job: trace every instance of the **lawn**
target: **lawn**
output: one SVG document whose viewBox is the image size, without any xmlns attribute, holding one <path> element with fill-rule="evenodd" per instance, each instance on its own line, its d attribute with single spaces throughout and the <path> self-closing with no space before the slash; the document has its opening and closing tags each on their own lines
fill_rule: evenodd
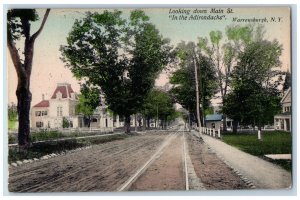
<svg viewBox="0 0 300 200">
<path fill-rule="evenodd" d="M 73 138 L 81 136 L 86 136 L 99 135 L 99 134 L 98 132 L 84 133 L 78 132 L 74 132 L 67 134 L 57 131 L 44 131 L 42 130 L 38 132 L 31 132 L 30 135 L 30 141 L 33 142 L 51 140 L 56 139 L 69 138 Z M 17 143 L 17 135 L 15 134 L 10 134 L 9 137 L 9 144 L 12 144 Z M 102 133 L 100 133 L 100 134 L 104 134 Z"/>
<path fill-rule="evenodd" d="M 9 130 L 13 130 L 16 129 L 17 121 L 14 121 L 8 120 L 8 128 Z"/>
<path fill-rule="evenodd" d="M 270 131 L 262 133 L 262 139 L 260 142 L 257 138 L 257 134 L 244 133 L 240 134 L 224 134 L 221 139 L 226 143 L 236 147 L 241 150 L 250 154 L 261 157 L 266 154 L 291 154 L 292 150 L 292 138 L 291 133 L 284 132 L 280 131 Z M 290 171 L 291 169 L 291 161 L 278 160 L 280 161 L 274 161 L 275 163 L 280 165 L 284 168 Z"/>
</svg>

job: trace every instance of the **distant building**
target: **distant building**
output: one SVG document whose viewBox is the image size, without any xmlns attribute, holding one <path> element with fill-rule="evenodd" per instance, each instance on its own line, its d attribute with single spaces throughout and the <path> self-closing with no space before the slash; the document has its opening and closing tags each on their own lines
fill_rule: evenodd
<svg viewBox="0 0 300 200">
<path fill-rule="evenodd" d="M 291 131 L 291 104 L 291 88 L 289 88 L 284 95 L 281 101 L 282 108 L 282 112 L 279 114 L 274 116 L 274 126 L 275 130 Z"/>
<path fill-rule="evenodd" d="M 36 129 L 58 129 L 63 128 L 63 119 L 68 120 L 69 124 L 69 128 L 84 128 L 88 127 L 88 120 L 81 114 L 76 114 L 75 109 L 76 105 L 79 101 L 78 96 L 73 90 L 69 83 L 58 83 L 56 88 L 53 93 L 53 94 L 49 100 L 44 99 L 44 94 L 42 100 L 31 108 L 31 128 Z M 90 122 L 90 128 L 115 128 L 119 127 L 124 126 L 124 119 L 107 111 L 107 107 L 104 102 L 102 97 L 102 101 L 100 105 L 96 109 L 91 117 Z M 134 116 L 131 116 L 131 126 L 135 126 L 135 120 Z"/>
<path fill-rule="evenodd" d="M 75 108 L 78 101 L 78 96 L 73 90 L 70 84 L 66 83 L 58 83 L 56 88 L 51 97 L 51 99 L 47 100 L 42 97 L 42 101 L 32 107 L 31 112 L 31 128 L 46 129 L 46 128 L 55 129 L 63 127 L 63 118 L 69 121 L 69 128 L 80 128 L 87 127 L 88 124 L 85 119 L 83 115 L 79 115 L 75 113 Z M 90 127 L 96 128 L 109 127 L 113 127 L 113 118 L 106 111 L 106 106 L 99 106 L 96 110 L 91 119 Z"/>
<path fill-rule="evenodd" d="M 215 128 L 216 130 L 218 129 L 222 129 L 223 125 L 223 115 L 221 114 L 209 114 L 211 115 L 206 115 L 205 119 L 205 123 L 207 128 Z M 227 128 L 232 128 L 232 122 L 234 121 L 230 120 L 232 119 L 226 118 L 226 124 Z"/>
<path fill-rule="evenodd" d="M 210 114 L 212 115 L 207 115 L 205 118 L 206 127 L 211 128 L 215 128 L 216 130 L 221 128 L 222 122 L 222 115 L 220 114 Z"/>
<path fill-rule="evenodd" d="M 66 83 L 59 83 L 56 88 L 53 94 L 49 100 L 44 99 L 44 94 L 42 98 L 42 101 L 32 107 L 31 112 L 31 128 L 61 128 L 64 116 L 70 123 L 70 127 L 78 127 L 79 121 L 79 117 L 75 113 L 75 107 L 78 101 L 78 97 L 73 90 L 70 84 Z"/>
</svg>

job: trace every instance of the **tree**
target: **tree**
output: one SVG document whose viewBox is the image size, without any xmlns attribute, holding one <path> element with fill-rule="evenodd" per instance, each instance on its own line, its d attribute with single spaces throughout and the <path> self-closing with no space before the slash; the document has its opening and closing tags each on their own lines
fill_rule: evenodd
<svg viewBox="0 0 300 200">
<path fill-rule="evenodd" d="M 282 91 L 285 92 L 291 87 L 291 73 L 290 72 L 286 72 L 285 74 L 285 78 Z"/>
<path fill-rule="evenodd" d="M 150 90 L 154 85 L 156 77 L 163 68 L 168 62 L 168 53 L 171 49 L 168 45 L 168 40 L 162 38 L 155 26 L 149 22 L 149 17 L 145 15 L 143 11 L 136 10 L 131 12 L 129 20 L 123 19 L 120 11 L 109 12 L 105 11 L 101 14 L 88 12 L 83 20 L 76 20 L 67 39 L 67 45 L 61 47 L 63 60 L 77 78 L 86 80 L 87 85 L 99 86 L 104 94 L 107 105 L 114 113 L 125 117 L 125 132 L 130 133 L 130 116 L 138 111 L 142 106 L 146 97 Z"/>
<path fill-rule="evenodd" d="M 182 105 L 192 116 L 196 116 L 196 107 L 195 84 L 194 56 L 194 51 L 197 56 L 197 62 L 196 64 L 199 72 L 201 68 L 201 73 L 198 73 L 199 81 L 200 94 L 201 112 L 201 122 L 203 122 L 203 114 L 205 110 L 209 108 L 211 98 L 215 93 L 217 87 L 216 82 L 215 70 L 212 64 L 209 59 L 205 56 L 197 49 L 195 44 L 191 42 L 187 43 L 181 42 L 183 43 L 178 44 L 176 49 L 179 62 L 179 68 L 174 72 L 172 74 L 170 78 L 170 83 L 175 85 L 170 91 L 176 102 Z"/>
<path fill-rule="evenodd" d="M 233 69 L 236 64 L 238 55 L 245 47 L 248 44 L 254 40 L 258 40 L 262 38 L 263 30 L 261 26 L 258 26 L 255 32 L 253 26 L 248 25 L 244 26 L 234 25 L 236 26 L 228 26 L 226 29 L 226 38 L 223 38 L 223 35 L 221 31 L 211 31 L 209 39 L 201 37 L 199 39 L 198 45 L 202 52 L 206 54 L 212 62 L 216 72 L 217 81 L 222 103 L 224 102 L 224 99 L 227 94 L 230 87 L 231 78 L 231 74 Z M 226 130 L 226 116 L 227 115 L 223 114 L 223 129 Z M 225 39 L 224 43 L 221 39 Z"/>
<path fill-rule="evenodd" d="M 7 46 L 9 50 L 18 78 L 18 83 L 16 93 L 17 98 L 18 102 L 17 107 L 19 120 L 18 137 L 18 145 L 24 147 L 28 147 L 30 143 L 29 139 L 30 129 L 30 123 L 29 114 L 32 96 L 30 89 L 30 80 L 32 68 L 32 63 L 34 51 L 34 47 L 35 41 L 42 31 L 50 11 L 50 9 L 47 9 L 44 16 L 41 24 L 38 30 L 34 34 L 30 35 L 31 26 L 30 22 L 37 21 L 38 19 L 38 15 L 34 9 L 13 9 L 8 11 L 7 16 Z M 22 56 L 16 46 L 16 41 L 21 39 L 23 37 L 25 42 L 24 47 L 24 51 Z"/>
<path fill-rule="evenodd" d="M 166 124 L 171 121 L 175 119 L 178 115 L 174 107 L 172 99 L 168 93 L 155 89 L 152 89 L 148 95 L 144 103 L 141 113 L 144 115 L 148 122 L 148 128 L 150 119 L 155 119 L 155 120 L 158 125 L 158 119 L 159 121 L 160 119 L 162 128 L 166 128 Z"/>
<path fill-rule="evenodd" d="M 278 113 L 280 109 L 280 99 L 278 87 L 280 84 L 280 74 L 282 73 L 274 69 L 281 65 L 279 58 L 282 51 L 282 47 L 276 40 L 271 42 L 266 40 L 253 42 L 246 46 L 244 51 L 239 54 L 239 61 L 233 73 L 232 93 L 226 96 L 224 103 L 223 111 L 234 120 L 246 124 L 258 125 L 259 131 L 263 125 L 267 123 L 272 123 L 274 115 Z"/>
<path fill-rule="evenodd" d="M 76 105 L 75 110 L 77 114 L 82 114 L 88 121 L 88 127 L 90 127 L 91 117 L 93 114 L 95 110 L 100 104 L 100 92 L 99 88 L 95 87 L 88 87 L 87 85 L 83 84 L 80 89 L 81 93 L 79 96 L 79 103 Z"/>
</svg>

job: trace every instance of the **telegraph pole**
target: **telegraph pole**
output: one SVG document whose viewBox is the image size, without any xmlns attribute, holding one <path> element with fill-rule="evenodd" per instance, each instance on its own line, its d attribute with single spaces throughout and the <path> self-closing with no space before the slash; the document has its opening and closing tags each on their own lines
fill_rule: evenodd
<svg viewBox="0 0 300 200">
<path fill-rule="evenodd" d="M 158 120 L 158 103 L 157 106 L 157 114 L 156 118 L 157 124 L 157 129 L 159 125 Z"/>
<path fill-rule="evenodd" d="M 196 106 L 197 116 L 198 126 L 199 138 L 201 135 L 201 123 L 200 116 L 199 103 L 200 105 L 199 98 L 199 94 L 198 79 L 198 73 L 196 60 L 196 58 L 197 60 L 196 55 L 194 51 L 194 62 L 195 78 L 196 94 Z"/>
</svg>

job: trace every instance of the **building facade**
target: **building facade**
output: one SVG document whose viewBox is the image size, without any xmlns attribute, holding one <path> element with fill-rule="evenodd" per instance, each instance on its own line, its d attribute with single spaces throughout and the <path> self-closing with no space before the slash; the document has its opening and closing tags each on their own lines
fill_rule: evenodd
<svg viewBox="0 0 300 200">
<path fill-rule="evenodd" d="M 281 113 L 279 114 L 274 116 L 274 126 L 275 130 L 291 131 L 291 112 L 292 108 L 291 99 L 291 88 L 289 88 L 284 95 L 281 101 L 282 109 Z"/>
<path fill-rule="evenodd" d="M 58 83 L 56 88 L 49 100 L 44 99 L 44 95 L 42 98 L 42 101 L 32 107 L 31 112 L 31 128 L 36 129 L 58 129 L 63 128 L 63 120 L 67 120 L 69 128 L 84 128 L 88 126 L 86 120 L 83 115 L 76 114 L 75 109 L 78 102 L 79 101 L 78 96 L 73 90 L 70 84 L 66 83 Z M 91 128 L 113 127 L 113 118 L 106 111 L 106 106 L 99 106 L 95 111 L 91 119 Z"/>
<path fill-rule="evenodd" d="M 68 121 L 69 128 L 88 128 L 89 123 L 91 129 L 112 128 L 124 127 L 124 120 L 123 118 L 108 112 L 107 107 L 104 102 L 101 96 L 101 104 L 96 109 L 90 119 L 85 118 L 82 114 L 76 114 L 75 109 L 78 102 L 79 101 L 78 96 L 73 90 L 70 84 L 66 83 L 58 83 L 57 86 L 49 100 L 44 99 L 43 95 L 42 100 L 31 108 L 31 129 L 59 129 L 63 128 L 63 119 Z M 135 119 L 134 114 L 131 118 L 131 126 L 142 126 L 143 122 L 139 119 Z"/>
</svg>

